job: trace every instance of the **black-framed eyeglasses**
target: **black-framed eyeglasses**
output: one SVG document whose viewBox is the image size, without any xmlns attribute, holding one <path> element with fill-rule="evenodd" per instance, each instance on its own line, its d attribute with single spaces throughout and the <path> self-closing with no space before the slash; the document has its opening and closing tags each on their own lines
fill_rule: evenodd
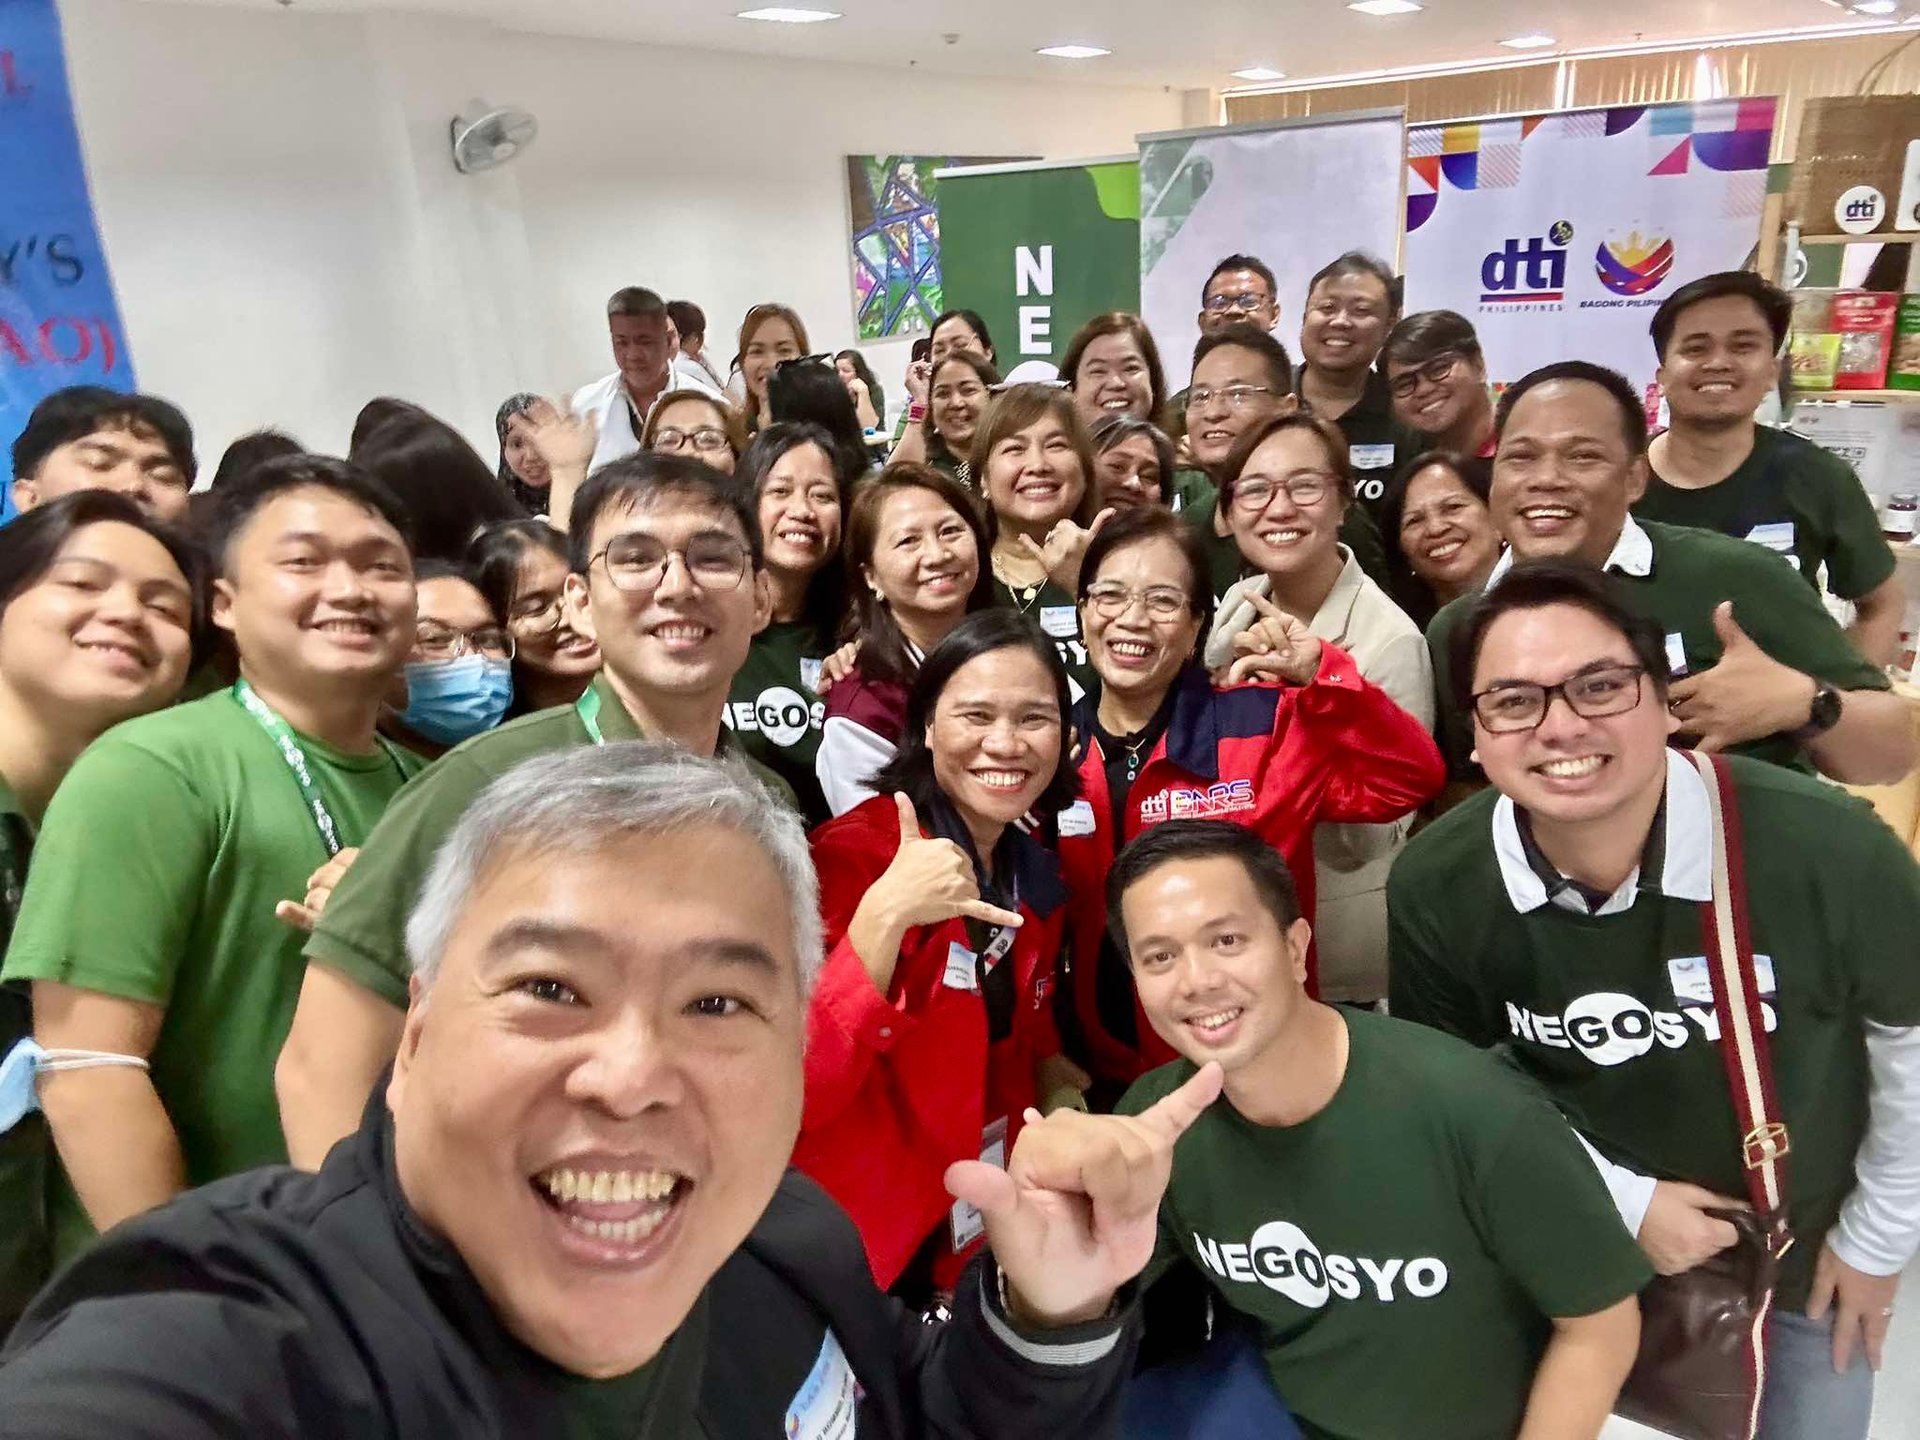
<svg viewBox="0 0 1920 1440">
<path fill-rule="evenodd" d="M 1136 590 L 1114 582 L 1100 582 L 1089 587 L 1085 597 L 1087 605 L 1104 619 L 1111 620 L 1121 618 L 1138 601 L 1151 619 L 1164 622 L 1179 618 L 1191 610 L 1188 595 L 1175 587 L 1153 587 L 1143 590 Z"/>
<path fill-rule="evenodd" d="M 490 659 L 511 661 L 517 651 L 513 637 L 504 627 L 482 626 L 470 631 L 463 631 L 429 620 L 417 623 L 413 653 L 423 661 L 449 661 L 471 654 Z"/>
<path fill-rule="evenodd" d="M 751 555 L 745 544 L 725 535 L 698 535 L 681 547 L 670 547 L 645 534 L 618 535 L 589 561 L 589 566 L 603 563 L 610 581 L 624 593 L 648 594 L 659 587 L 673 558 L 679 557 L 693 582 L 704 591 L 723 591 L 737 588 L 750 568 Z"/>
<path fill-rule="evenodd" d="M 1319 503 L 1337 484 L 1336 476 L 1321 472 L 1302 472 L 1277 481 L 1261 477 L 1234 482 L 1231 498 L 1234 507 L 1250 514 L 1264 510 L 1279 490 L 1284 489 L 1295 507 L 1307 507 Z"/>
<path fill-rule="evenodd" d="M 1256 396 L 1273 394 L 1273 387 L 1264 385 L 1233 384 L 1218 389 L 1202 386 L 1195 386 L 1188 391 L 1185 408 L 1190 412 L 1204 409 L 1216 395 L 1223 399 L 1230 409 L 1241 410 L 1253 404 Z"/>
<path fill-rule="evenodd" d="M 1645 667 L 1637 665 L 1609 665 L 1580 672 L 1553 686 L 1522 682 L 1504 682 L 1472 696 L 1474 714 L 1484 729 L 1493 734 L 1521 733 L 1537 729 L 1543 723 L 1555 695 L 1561 697 L 1577 717 L 1596 718 L 1626 713 L 1641 703 Z"/>
<path fill-rule="evenodd" d="M 1448 351 L 1390 380 L 1389 389 L 1392 396 L 1401 399 L 1409 398 L 1419 387 L 1422 382 L 1438 384 L 1444 381 L 1465 357 L 1459 351 Z"/>
</svg>

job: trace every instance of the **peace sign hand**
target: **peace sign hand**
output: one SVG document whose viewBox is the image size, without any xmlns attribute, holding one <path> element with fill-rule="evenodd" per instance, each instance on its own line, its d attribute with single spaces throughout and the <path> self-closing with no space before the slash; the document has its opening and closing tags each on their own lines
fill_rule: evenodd
<svg viewBox="0 0 1920 1440">
<path fill-rule="evenodd" d="M 1180 1087 L 1138 1116 L 1094 1115 L 1062 1109 L 1044 1118 L 1030 1109 L 1005 1171 L 981 1161 L 961 1161 L 949 1167 L 944 1178 L 948 1192 L 982 1212 L 990 1247 L 1008 1283 L 1008 1302 L 1016 1320 L 1044 1327 L 1071 1325 L 1100 1317 L 1110 1307 L 1116 1289 L 1142 1272 L 1154 1252 L 1160 1202 L 1170 1180 L 1174 1145 L 1218 1097 L 1224 1081 L 1222 1067 L 1211 1061 Z"/>
</svg>

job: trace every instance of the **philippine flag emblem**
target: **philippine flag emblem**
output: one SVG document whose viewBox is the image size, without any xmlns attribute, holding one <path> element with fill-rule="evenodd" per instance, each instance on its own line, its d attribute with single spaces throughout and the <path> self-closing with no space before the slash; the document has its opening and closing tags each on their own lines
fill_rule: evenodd
<svg viewBox="0 0 1920 1440">
<path fill-rule="evenodd" d="M 1666 278 L 1674 263 L 1674 246 L 1668 237 L 1644 237 L 1636 230 L 1623 240 L 1603 240 L 1596 250 L 1595 261 L 1596 274 L 1603 285 L 1612 293 L 1623 296 L 1640 296 L 1655 288 Z"/>
</svg>

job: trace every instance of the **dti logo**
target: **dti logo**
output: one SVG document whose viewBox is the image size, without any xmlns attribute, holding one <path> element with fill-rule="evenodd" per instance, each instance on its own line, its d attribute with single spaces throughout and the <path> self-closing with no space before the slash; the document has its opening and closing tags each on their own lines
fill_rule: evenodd
<svg viewBox="0 0 1920 1440">
<path fill-rule="evenodd" d="M 1552 224 L 1546 236 L 1507 240 L 1501 249 L 1486 254 L 1482 267 L 1482 305 L 1501 305 L 1559 301 L 1564 300 L 1568 247 L 1574 235 L 1573 226 L 1563 219 Z"/>
<path fill-rule="evenodd" d="M 1595 272 L 1604 287 L 1614 294 L 1627 297 L 1640 296 L 1657 287 L 1668 275 L 1674 265 L 1674 249 L 1671 239 L 1664 237 L 1642 237 L 1637 230 L 1621 241 L 1603 241 L 1595 252 Z"/>
</svg>

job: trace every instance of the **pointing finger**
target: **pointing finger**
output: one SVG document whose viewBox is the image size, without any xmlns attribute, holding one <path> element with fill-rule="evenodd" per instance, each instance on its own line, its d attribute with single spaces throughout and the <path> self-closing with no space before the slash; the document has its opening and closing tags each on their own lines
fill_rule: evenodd
<svg viewBox="0 0 1920 1440">
<path fill-rule="evenodd" d="M 1140 1115 L 1138 1121 L 1168 1142 L 1176 1140 L 1190 1128 L 1221 1094 L 1224 1082 L 1224 1070 L 1217 1061 L 1209 1061 L 1182 1085 Z"/>
<path fill-rule="evenodd" d="M 961 901 L 957 907 L 959 914 L 1013 928 L 1019 928 L 1024 922 L 1021 914 L 978 900 Z"/>
<path fill-rule="evenodd" d="M 1245 597 L 1265 618 L 1284 621 L 1287 616 L 1271 600 L 1268 596 L 1256 590 L 1248 590 Z"/>
</svg>

